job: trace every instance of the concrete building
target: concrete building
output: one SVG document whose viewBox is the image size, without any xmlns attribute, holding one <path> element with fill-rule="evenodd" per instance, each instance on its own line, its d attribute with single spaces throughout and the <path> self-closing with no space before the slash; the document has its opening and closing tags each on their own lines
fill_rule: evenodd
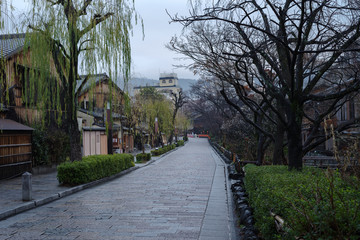
<svg viewBox="0 0 360 240">
<path fill-rule="evenodd" d="M 178 84 L 178 78 L 176 73 L 162 73 L 159 78 L 159 82 L 157 85 L 153 86 L 156 90 L 160 92 L 170 99 L 172 98 L 172 93 L 178 95 L 181 90 L 180 86 Z M 138 87 L 134 87 L 134 95 L 137 95 L 140 91 L 143 88 L 150 87 L 148 86 L 136 86 Z"/>
</svg>

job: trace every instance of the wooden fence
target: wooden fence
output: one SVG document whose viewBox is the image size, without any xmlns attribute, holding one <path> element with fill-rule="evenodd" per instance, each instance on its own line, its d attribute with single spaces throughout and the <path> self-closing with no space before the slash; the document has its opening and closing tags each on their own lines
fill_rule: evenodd
<svg viewBox="0 0 360 240">
<path fill-rule="evenodd" d="M 349 166 L 356 166 L 360 165 L 358 159 L 350 159 L 348 160 L 344 158 L 339 158 L 338 161 L 335 157 L 327 156 L 304 156 L 303 159 L 303 164 L 307 166 L 311 166 L 323 168 L 330 168 L 335 169 L 345 165 L 345 164 Z"/>
<path fill-rule="evenodd" d="M 32 162 L 31 159 L 32 148 L 31 139 L 31 133 L 28 134 L 24 133 L 20 134 L 13 133 L 9 134 L 1 134 L 0 137 L 0 179 L 4 179 L 19 175 L 26 171 L 31 171 Z"/>
</svg>

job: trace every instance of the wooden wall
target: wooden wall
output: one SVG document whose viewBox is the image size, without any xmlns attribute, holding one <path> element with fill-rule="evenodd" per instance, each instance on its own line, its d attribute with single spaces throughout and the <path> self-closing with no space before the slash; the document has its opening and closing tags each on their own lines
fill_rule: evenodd
<svg viewBox="0 0 360 240">
<path fill-rule="evenodd" d="M 4 133 L 4 132 L 0 134 L 0 179 L 4 179 L 16 176 L 21 174 L 27 171 L 31 172 L 32 163 L 31 158 L 32 154 L 31 139 L 31 134 L 23 133 Z"/>
<path fill-rule="evenodd" d="M 83 131 L 83 154 L 84 156 L 95 155 L 105 155 L 108 153 L 107 150 L 107 137 L 104 131 L 99 131 L 93 130 L 95 131 Z"/>
</svg>

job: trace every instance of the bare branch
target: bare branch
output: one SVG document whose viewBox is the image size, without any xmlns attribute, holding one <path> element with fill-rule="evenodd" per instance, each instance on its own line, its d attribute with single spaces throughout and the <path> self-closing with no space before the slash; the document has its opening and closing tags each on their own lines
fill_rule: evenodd
<svg viewBox="0 0 360 240">
<path fill-rule="evenodd" d="M 80 31 L 79 35 L 79 39 L 94 28 L 100 23 L 104 21 L 114 15 L 114 13 L 105 13 L 107 14 L 100 16 L 102 15 L 94 15 L 94 16 L 89 25 L 82 30 Z"/>
<path fill-rule="evenodd" d="M 86 9 L 87 11 L 88 6 L 91 4 L 92 0 L 84 0 L 84 3 L 82 7 L 78 12 L 78 17 L 82 16 L 87 14 Z"/>
</svg>

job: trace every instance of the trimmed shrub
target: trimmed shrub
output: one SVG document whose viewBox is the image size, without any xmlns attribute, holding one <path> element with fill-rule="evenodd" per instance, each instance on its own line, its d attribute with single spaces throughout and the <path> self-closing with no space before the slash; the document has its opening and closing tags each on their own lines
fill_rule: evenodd
<svg viewBox="0 0 360 240">
<path fill-rule="evenodd" d="M 341 177 L 339 173 L 331 170 L 324 170 L 316 168 L 306 167 L 301 171 L 288 171 L 287 166 L 261 166 L 247 165 L 245 168 L 246 173 L 245 182 L 245 186 L 249 196 L 249 203 L 254 210 L 255 226 L 261 231 L 261 237 L 267 239 L 359 239 L 360 235 L 360 188 L 359 184 L 355 178 L 344 181 Z M 270 216 L 270 210 L 284 219 L 285 223 L 281 234 L 276 231 L 274 218 Z"/>
<path fill-rule="evenodd" d="M 170 144 L 172 145 L 163 146 L 165 147 L 154 150 L 151 151 L 151 155 L 156 156 L 162 155 L 163 154 L 173 149 L 175 149 L 176 145 L 174 144 Z"/>
<path fill-rule="evenodd" d="M 59 183 L 67 184 L 72 185 L 77 185 L 82 184 L 93 181 L 116 174 L 124 170 L 134 166 L 134 157 L 130 154 L 116 154 L 112 155 L 96 155 L 84 157 L 83 156 L 82 161 L 67 162 L 60 164 L 57 168 L 57 176 Z"/>
<path fill-rule="evenodd" d="M 183 146 L 184 146 L 184 140 L 180 140 L 176 142 L 176 147 Z"/>
<path fill-rule="evenodd" d="M 149 161 L 151 158 L 151 153 L 140 153 L 136 155 L 136 161 L 138 162 Z"/>
<path fill-rule="evenodd" d="M 188 141 L 188 138 L 186 134 L 183 138 L 183 141 Z"/>
</svg>

